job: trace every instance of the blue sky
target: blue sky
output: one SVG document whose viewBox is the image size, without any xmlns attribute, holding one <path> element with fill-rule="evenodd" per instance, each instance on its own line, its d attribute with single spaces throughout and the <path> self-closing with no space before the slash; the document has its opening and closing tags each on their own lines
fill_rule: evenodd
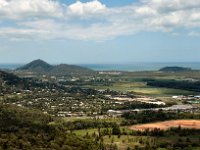
<svg viewBox="0 0 200 150">
<path fill-rule="evenodd" d="M 138 1 L 134 0 L 80 0 L 82 1 L 66 0 L 53 1 L 47 0 L 0 0 L 0 63 L 26 63 L 39 58 L 51 63 L 89 64 L 90 63 L 122 63 L 145 62 L 199 62 L 200 58 L 200 2 L 193 0 L 175 0 L 171 1 L 167 0 L 142 0 Z"/>
</svg>

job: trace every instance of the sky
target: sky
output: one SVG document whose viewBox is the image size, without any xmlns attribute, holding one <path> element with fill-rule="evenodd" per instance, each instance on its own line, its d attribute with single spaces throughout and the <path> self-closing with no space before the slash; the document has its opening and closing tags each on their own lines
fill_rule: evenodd
<svg viewBox="0 0 200 150">
<path fill-rule="evenodd" d="M 0 63 L 27 63 L 36 59 L 42 59 L 50 63 L 88 64 L 104 64 L 144 62 L 200 62 L 200 0 L 79 0 L 0 0 Z"/>
</svg>

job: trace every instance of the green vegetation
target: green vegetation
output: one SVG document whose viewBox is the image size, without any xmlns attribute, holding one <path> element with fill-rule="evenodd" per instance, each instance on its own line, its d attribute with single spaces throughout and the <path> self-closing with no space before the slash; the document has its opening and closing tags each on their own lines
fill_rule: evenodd
<svg viewBox="0 0 200 150">
<path fill-rule="evenodd" d="M 32 150 L 39 149 L 53 149 L 57 150 L 64 149 L 62 150 L 69 149 L 75 150 L 92 149 L 98 149 L 99 146 L 98 143 L 94 143 L 91 138 L 82 138 L 75 135 L 67 132 L 61 123 L 59 123 L 59 120 L 52 124 L 53 118 L 38 111 L 21 108 L 14 106 L 6 105 L 2 106 L 1 104 L 0 109 L 0 149 L 28 149 Z"/>
<path fill-rule="evenodd" d="M 65 122 L 64 125 L 70 130 L 78 130 L 83 129 L 98 128 L 109 128 L 117 125 L 116 124 L 115 122 L 112 122 L 100 119 L 87 119 L 85 120 L 77 120 L 70 122 Z"/>
<path fill-rule="evenodd" d="M 117 127 L 117 132 L 113 134 L 113 129 L 111 128 L 101 128 L 100 130 L 97 128 L 93 129 L 79 130 L 74 131 L 75 134 L 79 136 L 86 137 L 91 137 L 97 139 L 101 139 L 102 142 L 103 140 L 104 145 L 104 149 L 111 149 L 109 148 L 124 150 L 130 149 L 149 150 L 155 150 L 162 149 L 171 150 L 180 149 L 180 148 L 185 150 L 198 149 L 200 148 L 199 139 L 200 141 L 199 133 L 200 135 L 200 130 L 194 129 L 182 129 L 181 127 L 175 128 L 171 128 L 165 131 L 159 130 L 159 129 L 140 131 L 130 131 L 127 127 L 120 128 L 120 133 Z"/>
<path fill-rule="evenodd" d="M 166 71 L 144 72 L 104 72 L 98 73 L 81 67 L 64 65 L 52 66 L 41 60 L 37 60 L 29 64 L 19 70 L 10 71 L 17 75 L 0 71 L 0 149 L 36 149 L 47 150 L 54 149 L 69 150 L 73 149 L 82 150 L 94 149 L 103 150 L 171 150 L 179 149 L 188 150 L 200 148 L 200 131 L 197 129 L 192 129 L 172 128 L 165 131 L 158 129 L 139 131 L 132 131 L 129 126 L 138 124 L 169 120 L 184 119 L 200 119 L 199 100 L 200 102 L 199 91 L 200 71 Z M 163 108 L 177 104 L 192 106 L 187 109 L 169 109 Z"/>
<path fill-rule="evenodd" d="M 128 125 L 144 123 L 154 122 L 161 121 L 169 120 L 184 119 L 200 119 L 200 115 L 198 112 L 197 114 L 186 112 L 188 113 L 182 112 L 167 112 L 160 110 L 158 111 L 152 111 L 134 112 L 125 113 L 121 116 L 123 117 L 127 120 L 123 120 L 122 125 Z"/>
<path fill-rule="evenodd" d="M 23 81 L 23 80 L 16 76 L 16 75 L 2 71 L 0 71 L 0 87 L 3 87 L 1 86 L 5 84 L 10 85 L 18 85 L 24 82 Z"/>
<path fill-rule="evenodd" d="M 193 82 L 195 81 L 188 81 L 172 80 L 156 80 L 152 79 L 148 80 L 148 79 L 144 81 L 147 81 L 147 85 L 151 86 L 160 87 L 165 87 L 175 89 L 179 89 L 198 92 L 200 91 L 200 83 L 199 81 Z"/>
</svg>

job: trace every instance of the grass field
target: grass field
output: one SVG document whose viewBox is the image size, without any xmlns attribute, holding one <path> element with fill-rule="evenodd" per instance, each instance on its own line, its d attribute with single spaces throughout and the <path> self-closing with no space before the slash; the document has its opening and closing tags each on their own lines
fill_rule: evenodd
<svg viewBox="0 0 200 150">
<path fill-rule="evenodd" d="M 97 118 L 90 117 L 84 116 L 80 116 L 82 117 L 64 117 L 63 120 L 67 122 L 72 122 L 80 120 L 91 121 L 93 121 L 97 119 Z M 105 122 L 115 122 L 119 124 L 121 123 L 123 119 L 121 118 L 112 118 L 108 117 L 106 118 L 102 118 L 98 119 L 98 121 Z"/>
<path fill-rule="evenodd" d="M 124 73 L 119 76 L 105 75 L 101 77 L 104 78 L 111 79 L 112 82 L 108 86 L 95 84 L 95 85 L 90 84 L 85 86 L 97 89 L 108 89 L 108 88 L 112 90 L 126 92 L 134 92 L 135 94 L 151 96 L 163 96 L 182 95 L 196 95 L 199 93 L 185 90 L 174 89 L 168 88 L 164 88 L 147 86 L 146 79 L 173 80 L 179 80 L 181 81 L 187 79 L 185 80 L 195 79 L 193 80 L 199 79 L 200 72 L 199 71 L 193 72 L 183 72 L 185 73 L 179 72 L 175 73 L 165 72 L 158 72 L 154 71 L 156 72 L 140 72 Z"/>
<path fill-rule="evenodd" d="M 165 88 L 147 87 L 149 86 L 142 88 L 134 88 L 131 90 L 127 90 L 130 92 L 134 92 L 140 94 L 152 96 L 165 96 L 180 95 L 192 95 L 197 93 L 195 92 L 188 91 L 184 90 L 175 89 Z"/>
<path fill-rule="evenodd" d="M 73 122 L 78 120 L 82 120 L 91 119 L 91 117 L 87 117 L 86 116 L 82 117 L 64 117 L 63 120 L 67 122 Z"/>
<path fill-rule="evenodd" d="M 74 133 L 79 136 L 84 136 L 88 133 L 90 135 L 94 134 L 94 133 L 98 135 L 98 129 L 96 128 L 92 129 L 88 129 L 80 130 L 75 130 Z"/>
<path fill-rule="evenodd" d="M 145 82 L 132 82 L 128 83 L 124 82 L 119 82 L 121 83 L 115 83 L 110 86 L 95 86 L 92 88 L 99 89 L 108 89 L 108 88 L 112 90 L 126 92 L 133 92 L 139 95 L 157 96 L 165 96 L 182 95 L 194 95 L 198 93 L 190 91 L 176 89 L 166 88 L 162 88 L 147 86 Z"/>
<path fill-rule="evenodd" d="M 147 145 L 155 145 L 163 143 L 170 143 L 172 144 L 178 142 L 180 139 L 184 141 L 188 138 L 192 141 L 198 141 L 199 137 L 195 136 L 190 136 L 184 137 L 176 136 L 162 137 L 156 138 L 158 137 L 148 136 L 142 136 L 124 135 L 119 136 L 117 135 L 105 135 L 107 136 L 103 136 L 103 141 L 105 145 L 116 145 L 118 149 L 119 150 L 127 150 L 128 148 L 128 147 L 132 149 L 136 149 L 139 147 L 144 147 Z M 74 131 L 75 134 L 79 136 L 85 136 L 87 133 L 90 137 L 91 136 L 95 133 L 97 136 L 98 134 L 98 129 L 88 129 L 86 130 L 78 130 Z M 199 147 L 195 148 L 194 146 L 187 150 L 199 150 Z M 121 131 L 123 131 L 123 128 L 127 131 L 129 131 L 128 127 L 122 127 L 121 126 Z M 167 150 L 169 149 L 162 148 L 159 149 L 154 149 L 157 150 Z M 110 127 L 109 130 L 111 130 Z"/>
<path fill-rule="evenodd" d="M 145 140 L 150 140 L 150 138 L 148 137 L 142 137 L 127 135 L 121 135 L 120 137 L 116 135 L 112 135 L 110 136 L 107 135 L 103 137 L 104 144 L 115 145 L 117 146 L 119 150 L 125 150 L 129 147 L 134 147 L 141 146 L 141 144 L 139 142 L 142 140 L 140 139 Z M 75 134 L 79 136 L 85 136 L 87 134 L 91 136 L 95 133 L 97 136 L 98 134 L 98 129 L 89 129 L 85 130 L 78 130 L 74 131 Z M 110 128 L 109 130 L 111 130 Z"/>
</svg>

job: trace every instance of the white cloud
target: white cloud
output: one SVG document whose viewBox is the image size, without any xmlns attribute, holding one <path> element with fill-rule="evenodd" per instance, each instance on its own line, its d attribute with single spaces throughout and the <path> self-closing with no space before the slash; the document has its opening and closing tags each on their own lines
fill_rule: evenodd
<svg viewBox="0 0 200 150">
<path fill-rule="evenodd" d="M 55 17 L 59 17 L 63 15 L 61 6 L 58 2 L 49 0 L 0 0 L 0 18 L 9 19 L 7 18 L 16 19 L 28 17 L 42 17 L 46 16 Z"/>
<path fill-rule="evenodd" d="M 77 3 L 71 4 L 72 5 L 68 6 L 69 12 L 70 13 L 74 15 L 81 16 L 85 17 L 86 16 L 90 15 L 99 14 L 103 12 L 104 10 L 105 12 L 106 6 L 104 5 L 100 2 L 96 0 L 93 1 L 84 3 L 83 3 L 79 1 L 75 2 Z"/>
<path fill-rule="evenodd" d="M 141 6 L 143 7 L 139 7 L 135 9 L 135 12 L 140 15 L 156 15 L 157 14 L 157 10 L 154 9 L 148 6 Z"/>
<path fill-rule="evenodd" d="M 0 33 L 0 37 L 5 38 L 9 38 L 11 40 L 22 40 L 22 39 L 24 40 L 31 39 L 33 40 L 38 38 L 41 39 L 46 39 L 45 36 L 45 35 L 47 35 L 48 31 L 41 30 L 29 29 L 24 29 L 8 28 L 1 28 Z M 49 36 L 46 36 L 47 37 Z"/>
<path fill-rule="evenodd" d="M 193 33 L 195 29 L 200 27 L 200 0 L 141 0 L 140 2 L 121 7 L 108 7 L 97 0 L 90 1 L 85 3 L 78 1 L 68 6 L 57 1 L 49 0 L 0 0 L 0 16 L 1 20 L 0 25 L 0 37 L 8 38 L 31 39 L 67 39 L 90 40 L 105 40 L 114 38 L 120 36 L 132 35 L 138 32 L 145 31 L 152 32 L 156 31 L 163 32 L 168 32 L 174 35 L 174 33 L 179 34 L 177 29 L 185 29 L 190 32 L 189 36 L 196 35 Z M 13 24 L 8 26 L 1 24 L 1 23 L 7 20 L 12 20 Z"/>
<path fill-rule="evenodd" d="M 160 11 L 172 11 L 183 10 L 188 9 L 199 8 L 200 4 L 200 1 L 198 0 L 148 0 L 143 3 L 146 3 L 152 7 Z"/>
</svg>

